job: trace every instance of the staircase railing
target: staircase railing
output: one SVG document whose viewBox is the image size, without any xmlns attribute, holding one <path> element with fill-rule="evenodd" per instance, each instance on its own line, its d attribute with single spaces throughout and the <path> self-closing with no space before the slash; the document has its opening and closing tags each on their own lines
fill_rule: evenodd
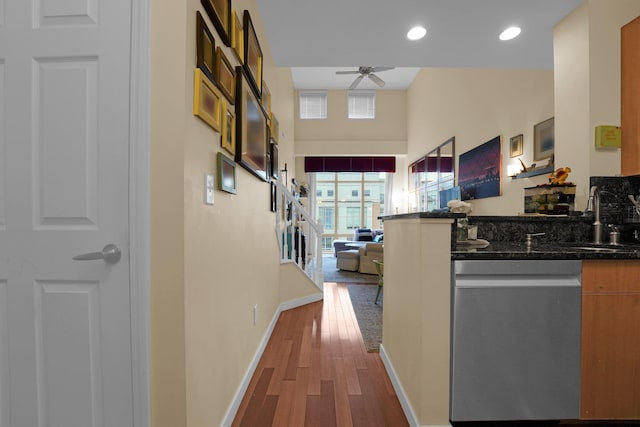
<svg viewBox="0 0 640 427">
<path fill-rule="evenodd" d="M 298 265 L 316 285 L 319 289 L 323 290 L 322 253 L 322 236 L 324 232 L 324 227 L 320 221 L 316 222 L 294 194 L 290 192 L 279 179 L 273 181 L 276 186 L 276 232 L 280 247 L 281 263 L 292 262 Z"/>
</svg>

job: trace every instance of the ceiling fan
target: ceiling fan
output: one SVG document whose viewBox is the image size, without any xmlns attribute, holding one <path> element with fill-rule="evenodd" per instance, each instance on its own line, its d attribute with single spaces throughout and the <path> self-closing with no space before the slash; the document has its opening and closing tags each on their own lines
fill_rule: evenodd
<svg viewBox="0 0 640 427">
<path fill-rule="evenodd" d="M 340 75 L 351 74 L 359 74 L 350 86 L 349 90 L 355 89 L 365 76 L 367 77 L 375 83 L 380 87 L 384 87 L 385 81 L 376 75 L 375 72 L 379 72 L 391 70 L 396 67 L 384 67 L 380 66 L 376 67 L 364 66 L 360 66 L 358 70 L 348 71 L 336 71 L 336 74 Z"/>
</svg>

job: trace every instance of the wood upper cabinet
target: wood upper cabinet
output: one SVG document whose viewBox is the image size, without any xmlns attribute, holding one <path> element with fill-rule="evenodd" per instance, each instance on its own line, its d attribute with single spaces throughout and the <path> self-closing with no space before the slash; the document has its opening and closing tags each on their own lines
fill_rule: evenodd
<svg viewBox="0 0 640 427">
<path fill-rule="evenodd" d="M 582 271 L 582 332 L 581 377 L 581 419 L 640 419 L 640 260 L 584 260 Z"/>
<path fill-rule="evenodd" d="M 640 16 L 621 28 L 621 130 L 622 134 L 621 165 L 621 174 L 625 176 L 640 174 Z"/>
</svg>

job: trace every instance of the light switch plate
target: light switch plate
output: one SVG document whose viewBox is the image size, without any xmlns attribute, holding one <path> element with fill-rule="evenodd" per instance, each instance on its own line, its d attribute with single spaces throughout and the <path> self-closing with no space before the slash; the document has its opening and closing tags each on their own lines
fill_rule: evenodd
<svg viewBox="0 0 640 427">
<path fill-rule="evenodd" d="M 214 179 L 213 175 L 209 174 L 205 174 L 205 204 L 212 205 L 214 204 Z"/>
</svg>

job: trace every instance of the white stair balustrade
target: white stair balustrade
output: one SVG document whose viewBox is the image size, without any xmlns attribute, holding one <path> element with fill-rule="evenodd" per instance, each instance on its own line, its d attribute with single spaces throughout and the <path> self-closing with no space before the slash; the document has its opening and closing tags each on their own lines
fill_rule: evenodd
<svg viewBox="0 0 640 427">
<path fill-rule="evenodd" d="M 324 228 L 321 222 L 316 222 L 311 215 L 299 201 L 294 194 L 290 192 L 279 179 L 273 181 L 276 185 L 276 233 L 280 247 L 281 263 L 293 262 L 301 268 L 319 289 L 323 290 L 322 255 L 322 236 L 324 232 Z"/>
</svg>

